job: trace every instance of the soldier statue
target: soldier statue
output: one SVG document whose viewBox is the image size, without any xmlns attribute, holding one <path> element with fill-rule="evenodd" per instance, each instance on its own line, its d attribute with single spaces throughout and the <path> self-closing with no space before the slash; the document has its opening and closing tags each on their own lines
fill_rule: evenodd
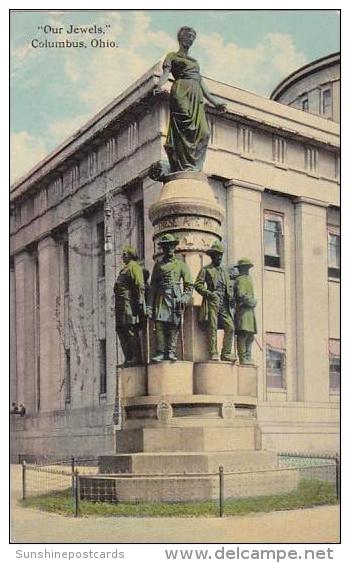
<svg viewBox="0 0 350 563">
<path fill-rule="evenodd" d="M 136 249 L 130 246 L 124 246 L 122 254 L 122 258 L 124 264 L 119 273 L 114 286 L 115 302 L 116 329 L 123 352 L 124 356 L 124 367 L 135 365 L 141 362 L 141 357 L 139 336 L 140 324 L 143 320 L 146 313 L 145 306 L 144 283 L 144 275 L 142 266 L 137 261 L 137 253 Z"/>
<path fill-rule="evenodd" d="M 208 322 L 209 344 L 209 352 L 211 360 L 218 361 L 219 357 L 217 343 L 217 329 L 224 329 L 224 336 L 221 354 L 221 360 L 233 362 L 237 359 L 232 351 L 234 332 L 234 297 L 232 283 L 228 273 L 221 265 L 223 254 L 223 246 L 221 242 L 215 241 L 206 253 L 211 257 L 211 263 L 200 270 L 194 285 L 197 292 L 204 297 L 199 313 L 199 322 Z"/>
<path fill-rule="evenodd" d="M 239 273 L 235 281 L 235 293 L 236 307 L 235 322 L 237 338 L 237 348 L 240 364 L 248 364 L 252 363 L 252 345 L 254 340 L 254 336 L 257 332 L 257 327 L 254 309 L 257 303 L 254 294 L 252 279 L 249 274 L 250 268 L 254 267 L 249 259 L 244 258 L 237 261 L 236 267 Z"/>
<path fill-rule="evenodd" d="M 155 354 L 152 359 L 153 362 L 160 362 L 165 360 L 176 361 L 177 359 L 176 353 L 178 336 L 180 326 L 183 321 L 183 313 L 186 306 L 190 300 L 192 292 L 192 283 L 190 271 L 185 263 L 175 257 L 175 249 L 179 241 L 170 233 L 167 233 L 162 236 L 159 242 L 163 252 L 163 256 L 154 266 L 151 278 L 151 299 L 153 314 L 153 318 L 155 322 L 156 342 L 157 349 Z"/>
</svg>

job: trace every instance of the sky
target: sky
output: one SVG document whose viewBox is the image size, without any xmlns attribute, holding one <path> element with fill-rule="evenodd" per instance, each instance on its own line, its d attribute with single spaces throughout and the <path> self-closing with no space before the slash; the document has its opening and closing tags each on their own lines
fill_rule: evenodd
<svg viewBox="0 0 350 563">
<path fill-rule="evenodd" d="M 11 129 L 11 181 L 15 180 L 24 174 L 153 65 L 170 51 L 177 50 L 176 32 L 183 25 L 193 26 L 197 32 L 197 39 L 190 53 L 199 61 L 203 75 L 268 97 L 275 86 L 292 71 L 313 60 L 339 50 L 339 15 L 337 10 L 173 10 L 136 10 L 12 11 L 10 19 Z M 46 42 L 67 41 L 76 42 L 83 41 L 86 47 L 76 48 L 54 48 L 37 46 Z M 71 27 L 100 27 L 102 33 L 69 33 Z"/>
</svg>

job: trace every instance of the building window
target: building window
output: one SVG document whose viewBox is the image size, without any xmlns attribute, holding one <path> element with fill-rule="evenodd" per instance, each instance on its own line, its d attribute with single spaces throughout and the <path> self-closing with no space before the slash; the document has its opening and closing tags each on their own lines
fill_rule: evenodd
<svg viewBox="0 0 350 563">
<path fill-rule="evenodd" d="M 272 212 L 265 212 L 264 217 L 264 265 L 272 267 L 279 268 L 283 268 L 283 216 Z"/>
<path fill-rule="evenodd" d="M 301 104 L 302 110 L 308 112 L 309 110 L 309 102 L 308 98 L 306 98 L 302 100 Z"/>
<path fill-rule="evenodd" d="M 102 278 L 105 277 L 105 227 L 104 222 L 101 222 L 96 225 L 97 231 L 97 268 L 98 278 Z"/>
<path fill-rule="evenodd" d="M 36 376 L 36 410 L 39 411 L 41 404 L 41 384 L 40 361 L 40 279 L 39 258 L 36 252 L 35 261 L 35 354 Z"/>
<path fill-rule="evenodd" d="M 107 141 L 106 146 L 106 161 L 108 165 L 113 163 L 116 159 L 117 155 L 117 142 L 115 138 L 111 138 Z"/>
<path fill-rule="evenodd" d="M 72 179 L 72 187 L 73 189 L 79 185 L 80 177 L 80 168 L 78 164 L 76 165 L 74 165 L 71 171 Z"/>
<path fill-rule="evenodd" d="M 65 349 L 65 354 L 64 375 L 64 379 L 65 399 L 65 403 L 70 405 L 71 401 L 71 362 L 70 349 Z"/>
<path fill-rule="evenodd" d="M 136 242 L 138 257 L 141 260 L 143 260 L 145 255 L 145 244 L 144 221 L 144 206 L 143 199 L 135 203 L 135 211 L 136 233 Z"/>
<path fill-rule="evenodd" d="M 95 175 L 97 172 L 97 153 L 94 151 L 88 155 L 88 173 L 90 177 Z"/>
<path fill-rule="evenodd" d="M 336 179 L 339 180 L 340 178 L 340 156 L 336 154 L 335 156 L 334 154 L 334 166 L 335 174 L 334 174 Z"/>
<path fill-rule="evenodd" d="M 331 392 L 339 392 L 340 388 L 340 341 L 337 339 L 329 339 L 329 383 Z"/>
<path fill-rule="evenodd" d="M 240 150 L 241 154 L 250 155 L 253 151 L 253 135 L 252 130 L 248 127 L 240 127 L 238 131 L 239 138 L 238 138 Z"/>
<path fill-rule="evenodd" d="M 340 239 L 339 228 L 337 227 L 328 226 L 328 277 L 340 278 Z"/>
<path fill-rule="evenodd" d="M 285 334 L 277 333 L 266 333 L 266 369 L 267 387 L 270 388 L 284 389 L 286 387 L 285 380 Z"/>
<path fill-rule="evenodd" d="M 63 178 L 61 177 L 54 179 L 53 185 L 54 201 L 57 202 L 62 198 L 63 194 Z"/>
<path fill-rule="evenodd" d="M 331 89 L 329 88 L 322 91 L 322 115 L 325 117 L 331 117 L 332 111 L 332 100 Z"/>
<path fill-rule="evenodd" d="M 304 156 L 304 162 L 306 171 L 311 174 L 317 174 L 318 172 L 318 160 L 319 162 L 318 154 L 318 150 L 315 148 L 309 147 L 305 147 Z"/>
<path fill-rule="evenodd" d="M 106 341 L 105 339 L 101 339 L 100 341 L 99 339 L 99 363 L 100 385 L 100 395 L 105 395 L 107 392 L 107 372 L 106 349 Z"/>
<path fill-rule="evenodd" d="M 273 160 L 278 163 L 285 164 L 286 164 L 287 158 L 287 145 L 286 140 L 280 137 L 276 136 L 273 139 Z"/>
<path fill-rule="evenodd" d="M 135 121 L 130 124 L 128 128 L 128 145 L 129 151 L 130 151 L 134 150 L 137 146 L 139 141 L 139 129 L 138 122 Z"/>
</svg>

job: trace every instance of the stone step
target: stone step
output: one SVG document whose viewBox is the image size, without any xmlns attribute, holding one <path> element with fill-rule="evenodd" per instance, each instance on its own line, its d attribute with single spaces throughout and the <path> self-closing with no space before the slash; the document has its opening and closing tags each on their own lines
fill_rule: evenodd
<svg viewBox="0 0 350 563">
<path fill-rule="evenodd" d="M 219 479 L 217 475 L 211 476 L 200 475 L 194 476 L 168 476 L 146 477 L 134 475 L 126 476 L 100 476 L 80 476 L 80 491 L 81 499 L 104 502 L 133 501 L 143 502 L 147 501 L 170 502 L 197 501 L 214 499 L 219 500 Z M 242 498 L 276 494 L 288 493 L 296 490 L 299 482 L 299 470 L 290 468 L 279 468 L 275 469 L 263 469 L 224 475 L 224 498 Z"/>
<path fill-rule="evenodd" d="M 164 452 L 215 452 L 219 451 L 224 452 L 229 452 L 239 450 L 253 450 L 260 449 L 260 434 L 256 425 L 250 421 L 238 421 L 235 428 L 229 427 L 180 427 L 146 428 L 127 429 L 116 432 L 116 453 L 130 453 L 143 452 L 147 453 Z"/>
<path fill-rule="evenodd" d="M 276 452 L 260 451 L 238 450 L 234 452 L 214 452 L 204 453 L 200 452 L 186 453 L 177 452 L 171 453 L 147 453 L 121 454 L 109 456 L 99 456 L 99 471 L 104 474 L 115 473 L 154 474 L 181 473 L 212 473 L 218 471 L 219 466 L 223 466 L 225 471 L 249 469 L 274 468 L 277 466 L 277 456 Z"/>
</svg>

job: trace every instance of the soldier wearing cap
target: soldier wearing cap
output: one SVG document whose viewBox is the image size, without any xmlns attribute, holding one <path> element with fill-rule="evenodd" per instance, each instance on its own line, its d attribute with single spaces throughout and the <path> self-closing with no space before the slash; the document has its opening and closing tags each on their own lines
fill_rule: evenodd
<svg viewBox="0 0 350 563">
<path fill-rule="evenodd" d="M 179 242 L 170 232 L 162 236 L 159 242 L 163 252 L 163 256 L 154 266 L 150 282 L 151 290 L 151 301 L 155 326 L 157 349 L 152 361 L 159 362 L 166 360 L 177 361 L 176 352 L 178 336 L 183 310 L 190 300 L 192 292 L 192 281 L 190 271 L 185 263 L 175 257 L 175 249 Z"/>
<path fill-rule="evenodd" d="M 122 252 L 123 266 L 120 271 L 114 286 L 115 302 L 116 329 L 124 355 L 124 365 L 127 366 L 135 365 L 141 361 L 139 334 L 140 324 L 145 315 L 144 276 L 142 267 L 137 260 L 137 253 L 136 249 L 130 246 L 125 246 Z"/>
<path fill-rule="evenodd" d="M 235 281 L 235 293 L 236 307 L 235 322 L 237 338 L 237 348 L 240 364 L 248 364 L 252 362 L 252 357 L 251 353 L 254 336 L 257 332 L 256 320 L 254 310 L 257 303 L 254 294 L 252 279 L 249 274 L 250 268 L 254 267 L 249 259 L 245 258 L 238 260 L 236 267 L 239 273 Z"/>
<path fill-rule="evenodd" d="M 221 360 L 234 362 L 236 359 L 234 354 L 232 354 L 232 349 L 234 334 L 233 305 L 234 299 L 232 285 L 228 272 L 221 265 L 224 250 L 221 242 L 215 241 L 206 253 L 211 257 L 212 263 L 202 268 L 198 275 L 194 285 L 197 292 L 204 297 L 199 313 L 199 321 L 208 323 L 209 341 L 209 351 L 211 360 L 219 361 L 219 356 L 217 346 L 217 329 L 224 329 L 224 336 L 221 354 Z"/>
</svg>

